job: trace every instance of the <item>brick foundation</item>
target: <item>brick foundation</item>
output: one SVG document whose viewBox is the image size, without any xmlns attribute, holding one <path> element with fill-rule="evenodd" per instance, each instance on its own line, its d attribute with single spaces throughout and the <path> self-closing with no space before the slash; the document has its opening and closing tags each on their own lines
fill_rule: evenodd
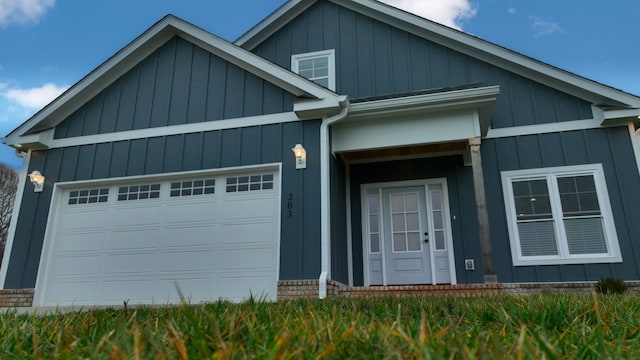
<svg viewBox="0 0 640 360">
<path fill-rule="evenodd" d="M 527 295 L 553 293 L 589 294 L 594 291 L 595 282 L 555 283 L 508 283 L 484 284 L 436 285 L 418 285 L 384 286 L 352 287 L 330 280 L 327 287 L 327 297 L 337 296 L 344 297 L 370 297 L 393 296 L 456 296 L 460 297 L 481 296 L 512 295 Z M 291 281 L 278 281 L 278 300 L 288 300 L 300 298 L 318 298 L 318 280 L 291 280 Z M 628 287 L 627 293 L 640 293 L 640 281 L 626 282 Z"/>
<path fill-rule="evenodd" d="M 31 307 L 33 302 L 34 293 L 34 289 L 10 289 L 6 290 L 0 290 L 0 308 L 27 307 Z"/>
</svg>

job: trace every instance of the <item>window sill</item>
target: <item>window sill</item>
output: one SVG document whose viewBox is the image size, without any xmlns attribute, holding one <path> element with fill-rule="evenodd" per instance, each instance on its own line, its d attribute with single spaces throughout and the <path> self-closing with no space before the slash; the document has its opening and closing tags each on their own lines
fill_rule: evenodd
<svg viewBox="0 0 640 360">
<path fill-rule="evenodd" d="M 547 265 L 560 265 L 583 264 L 606 263 L 622 263 L 622 256 L 599 256 L 597 257 L 583 257 L 561 258 L 546 258 L 524 259 L 526 258 L 513 259 L 513 266 L 524 266 Z"/>
</svg>

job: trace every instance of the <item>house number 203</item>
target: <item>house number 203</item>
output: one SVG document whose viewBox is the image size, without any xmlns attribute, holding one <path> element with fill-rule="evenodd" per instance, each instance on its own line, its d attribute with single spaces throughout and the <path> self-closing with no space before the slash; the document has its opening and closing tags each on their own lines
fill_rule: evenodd
<svg viewBox="0 0 640 360">
<path fill-rule="evenodd" d="M 293 195 L 294 194 L 290 193 L 287 196 L 287 218 L 289 219 L 293 217 L 293 208 L 294 204 Z"/>
</svg>

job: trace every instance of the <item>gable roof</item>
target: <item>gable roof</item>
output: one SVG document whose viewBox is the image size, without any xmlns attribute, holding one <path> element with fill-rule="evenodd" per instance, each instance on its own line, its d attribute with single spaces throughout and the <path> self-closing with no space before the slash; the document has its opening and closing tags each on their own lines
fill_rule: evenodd
<svg viewBox="0 0 640 360">
<path fill-rule="evenodd" d="M 7 145 L 28 144 L 31 140 L 36 144 L 39 140 L 37 134 L 54 127 L 92 98 L 172 38 L 178 36 L 247 71 L 291 93 L 299 98 L 294 105 L 294 110 L 301 118 L 336 113 L 340 110 L 340 100 L 337 94 L 286 69 L 272 63 L 173 15 L 168 15 L 126 46 L 17 128 L 7 135 L 2 141 Z"/>
<path fill-rule="evenodd" d="M 605 119 L 617 117 L 623 114 L 636 118 L 640 113 L 640 97 L 594 81 L 542 62 L 479 38 L 420 17 L 375 0 L 326 0 L 433 42 L 447 47 L 525 77 L 598 105 L 604 110 L 618 110 L 605 115 Z M 319 0 L 290 0 L 235 41 L 238 46 L 251 50 Z M 619 110 L 626 110 L 622 114 Z"/>
</svg>

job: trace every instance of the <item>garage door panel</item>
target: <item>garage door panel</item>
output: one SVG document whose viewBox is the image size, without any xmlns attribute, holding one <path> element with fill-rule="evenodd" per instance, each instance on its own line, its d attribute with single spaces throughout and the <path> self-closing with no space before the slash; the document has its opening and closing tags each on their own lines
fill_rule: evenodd
<svg viewBox="0 0 640 360">
<path fill-rule="evenodd" d="M 120 279 L 116 281 L 105 281 L 102 287 L 103 291 L 103 297 L 106 301 L 120 304 L 124 301 L 132 302 L 143 301 L 148 299 L 154 288 L 154 282 L 152 278 L 145 278 L 147 279 L 124 280 Z"/>
<path fill-rule="evenodd" d="M 216 214 L 216 209 L 212 206 L 211 201 L 203 202 L 190 202 L 182 201 L 179 203 L 172 203 L 166 206 L 163 215 L 163 223 L 172 224 L 179 223 L 177 224 L 204 222 L 210 222 L 215 219 L 219 218 L 219 214 Z"/>
<path fill-rule="evenodd" d="M 158 225 L 160 218 L 160 203 L 153 202 L 149 203 L 147 202 L 146 206 L 126 207 L 115 207 L 111 217 L 112 222 L 111 226 L 115 228 L 128 226 L 129 227 L 134 227 L 144 225 Z"/>
<path fill-rule="evenodd" d="M 108 249 L 113 250 L 123 250 L 127 251 L 129 250 L 152 249 L 156 247 L 159 234 L 159 230 L 155 227 L 150 229 L 140 229 L 124 231 L 125 230 L 113 231 L 111 232 L 111 236 L 108 242 Z"/>
<path fill-rule="evenodd" d="M 235 187 L 225 186 L 227 176 L 212 176 L 202 180 L 176 176 L 154 182 L 155 186 L 120 184 L 100 185 L 95 203 L 90 203 L 90 192 L 85 202 L 80 190 L 66 189 L 56 198 L 59 202 L 52 207 L 57 213 L 52 215 L 54 232 L 46 241 L 51 242 L 46 259 L 44 279 L 39 278 L 36 293 L 40 305 L 90 305 L 94 304 L 119 305 L 126 299 L 131 304 L 157 304 L 176 303 L 181 301 L 177 285 L 187 301 L 200 302 L 222 299 L 241 300 L 248 298 L 251 291 L 255 295 L 266 294 L 274 301 L 276 296 L 280 195 L 277 189 L 277 174 L 255 175 L 239 176 Z M 77 194 L 73 204 L 69 204 L 71 192 Z M 254 177 L 261 181 L 259 186 L 254 181 Z M 242 185 L 247 178 L 251 184 Z"/>
<path fill-rule="evenodd" d="M 216 234 L 218 227 L 209 225 L 210 226 L 203 226 L 193 227 L 185 226 L 165 228 L 162 230 L 162 234 L 159 245 L 163 248 L 179 247 L 182 248 L 190 246 L 198 246 L 212 244 L 216 242 Z"/>
<path fill-rule="evenodd" d="M 83 252 L 90 251 L 100 251 L 104 246 L 105 240 L 107 236 L 107 231 L 99 232 L 93 231 L 89 232 L 71 233 L 67 232 L 57 234 L 65 238 L 65 242 L 57 242 L 55 250 L 58 254 Z"/>
<path fill-rule="evenodd" d="M 100 284 L 93 281 L 71 281 L 67 282 L 63 281 L 58 281 L 50 284 L 47 293 L 49 301 L 44 305 L 49 306 L 54 306 L 58 304 L 79 305 L 90 303 L 94 303 L 96 298 L 100 296 L 101 294 Z"/>
<path fill-rule="evenodd" d="M 274 260 L 274 255 L 273 250 L 270 246 L 266 248 L 253 248 L 231 249 L 220 248 L 220 271 L 233 270 L 253 270 L 258 269 L 269 270 L 273 268 Z"/>
<path fill-rule="evenodd" d="M 178 279 L 160 279 L 159 284 L 159 292 L 169 298 L 163 302 L 178 302 L 182 300 L 180 294 L 183 296 L 185 301 L 190 302 L 199 302 L 212 299 L 214 297 L 213 290 L 217 285 L 212 280 L 210 276 L 206 276 L 206 277 Z"/>
<path fill-rule="evenodd" d="M 69 211 L 58 220 L 59 228 L 69 232 L 76 230 L 81 230 L 90 229 L 95 230 L 101 228 L 106 228 L 108 225 L 104 219 L 108 219 L 108 209 L 99 209 L 101 210 L 91 209 L 86 209 L 86 211 Z M 96 219 L 102 219 L 102 221 L 96 221 Z"/>
<path fill-rule="evenodd" d="M 161 271 L 168 272 L 191 271 L 202 271 L 211 269 L 214 250 L 211 247 L 194 250 L 195 251 L 168 252 L 161 253 Z"/>
<path fill-rule="evenodd" d="M 239 246 L 255 244 L 263 244 L 266 242 L 271 243 L 275 241 L 274 234 L 277 226 L 272 222 L 261 222 L 259 223 L 239 223 L 223 225 L 222 230 L 222 236 L 219 242 L 223 245 L 230 245 Z"/>
<path fill-rule="evenodd" d="M 278 205 L 273 197 L 265 198 L 240 197 L 233 200 L 225 200 L 223 207 L 223 219 L 226 221 L 242 220 L 260 218 L 273 218 Z"/>
<path fill-rule="evenodd" d="M 99 253 L 93 253 L 95 254 L 75 255 L 77 256 L 70 255 L 64 256 L 58 255 L 57 257 L 59 261 L 54 262 L 51 267 L 51 275 L 55 277 L 59 276 L 80 275 L 90 275 L 94 274 L 97 275 L 102 272 L 102 259 L 103 255 Z"/>
<path fill-rule="evenodd" d="M 105 272 L 107 274 L 116 274 L 129 273 L 136 276 L 142 273 L 150 273 L 154 271 L 155 253 L 141 253 L 133 254 L 126 253 L 122 254 L 111 254 L 106 257 Z"/>
</svg>

